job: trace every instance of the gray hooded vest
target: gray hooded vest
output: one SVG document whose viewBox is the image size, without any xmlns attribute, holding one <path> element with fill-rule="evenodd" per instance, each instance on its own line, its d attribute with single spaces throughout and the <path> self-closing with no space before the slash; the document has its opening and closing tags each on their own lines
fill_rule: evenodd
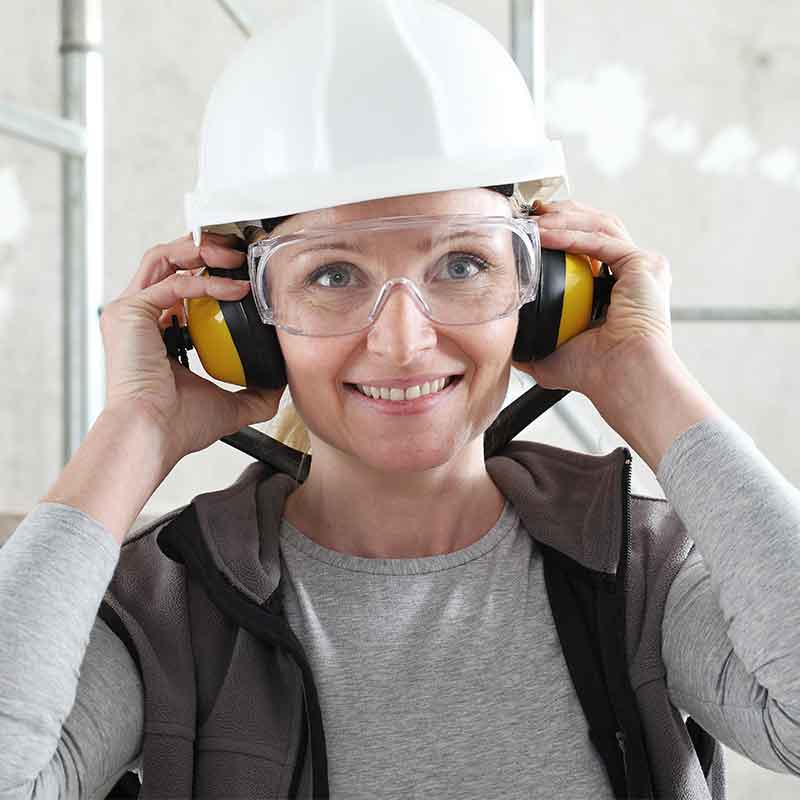
<svg viewBox="0 0 800 800">
<path fill-rule="evenodd" d="M 146 693 L 141 787 L 130 772 L 109 797 L 171 798 L 328 798 L 327 752 L 315 681 L 303 649 L 282 614 L 279 530 L 285 498 L 298 485 L 291 476 L 255 461 L 227 489 L 204 494 L 132 535 L 123 545 L 119 562 L 99 613 L 126 644 L 141 673 Z M 603 760 L 615 797 L 725 800 L 723 748 L 691 719 L 686 722 L 669 700 L 661 654 L 661 623 L 668 589 L 693 545 L 682 523 L 666 501 L 630 494 L 631 453 L 623 447 L 603 456 L 587 455 L 533 442 L 513 442 L 487 461 L 488 471 L 542 551 L 548 597 L 569 671 L 587 720 L 588 735 Z"/>
</svg>

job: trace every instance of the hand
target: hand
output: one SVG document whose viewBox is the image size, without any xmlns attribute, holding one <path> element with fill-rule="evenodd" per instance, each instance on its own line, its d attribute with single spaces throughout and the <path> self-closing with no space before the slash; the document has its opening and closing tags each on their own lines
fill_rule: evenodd
<svg viewBox="0 0 800 800">
<path fill-rule="evenodd" d="M 614 216 L 571 201 L 539 203 L 534 210 L 539 227 L 542 247 L 587 256 L 594 260 L 605 262 L 616 279 L 605 319 L 568 341 L 546 358 L 535 362 L 513 364 L 519 369 L 528 373 L 543 387 L 576 390 L 593 400 L 615 388 L 610 385 L 624 368 L 624 360 L 636 357 L 637 353 L 673 353 L 670 313 L 671 272 L 667 259 L 662 255 L 639 249 L 621 221 Z"/>
<path fill-rule="evenodd" d="M 106 357 L 107 388 L 106 407 L 138 411 L 155 421 L 167 441 L 166 449 L 176 464 L 184 455 L 204 449 L 223 436 L 234 433 L 246 425 L 270 419 L 276 414 L 282 390 L 243 389 L 235 392 L 226 390 L 186 369 L 176 361 L 167 357 L 161 331 L 170 326 L 173 313 L 185 325 L 184 299 L 208 296 L 221 300 L 239 300 L 250 290 L 249 282 L 197 274 L 207 266 L 231 269 L 242 266 L 245 255 L 232 247 L 237 237 L 204 233 L 201 246 L 195 246 L 190 235 L 147 250 L 130 284 L 120 297 L 104 307 L 100 323 Z"/>
</svg>

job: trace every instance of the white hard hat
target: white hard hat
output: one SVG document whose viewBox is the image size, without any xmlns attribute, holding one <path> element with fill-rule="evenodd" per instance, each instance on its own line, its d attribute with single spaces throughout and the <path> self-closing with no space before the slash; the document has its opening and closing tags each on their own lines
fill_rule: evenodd
<svg viewBox="0 0 800 800">
<path fill-rule="evenodd" d="M 201 139 L 198 181 L 195 191 L 186 195 L 187 223 L 197 242 L 201 230 L 240 221 L 277 217 L 366 200 L 465 188 L 516 184 L 525 202 L 552 196 L 567 180 L 561 143 L 547 139 L 527 85 L 506 49 L 477 22 L 437 0 L 303 0 L 249 40 L 216 82 L 206 108 Z"/>
</svg>

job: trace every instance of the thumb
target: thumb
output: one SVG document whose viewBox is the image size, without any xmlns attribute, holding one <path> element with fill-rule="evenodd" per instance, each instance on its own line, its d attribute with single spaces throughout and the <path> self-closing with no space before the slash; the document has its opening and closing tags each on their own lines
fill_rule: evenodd
<svg viewBox="0 0 800 800">
<path fill-rule="evenodd" d="M 276 415 L 284 389 L 265 389 L 247 388 L 232 393 L 235 399 L 237 422 L 240 428 L 270 420 Z"/>
<path fill-rule="evenodd" d="M 576 388 L 574 369 L 574 349 L 571 341 L 564 344 L 555 351 L 543 359 L 532 362 L 526 365 L 526 371 L 533 377 L 537 384 L 546 389 L 561 389 L 572 390 Z"/>
</svg>

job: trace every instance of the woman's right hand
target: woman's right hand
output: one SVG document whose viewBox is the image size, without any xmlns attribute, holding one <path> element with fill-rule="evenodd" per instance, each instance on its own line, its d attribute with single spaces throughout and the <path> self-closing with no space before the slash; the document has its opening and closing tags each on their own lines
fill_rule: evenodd
<svg viewBox="0 0 800 800">
<path fill-rule="evenodd" d="M 144 414 L 157 424 L 166 440 L 164 445 L 176 464 L 184 455 L 202 450 L 224 436 L 232 434 L 247 425 L 268 420 L 274 416 L 283 390 L 248 389 L 229 391 L 181 366 L 177 361 L 167 356 L 161 331 L 170 326 L 173 314 L 185 325 L 184 299 L 209 296 L 219 300 L 239 300 L 250 290 L 249 282 L 196 274 L 207 266 L 231 269 L 243 266 L 245 255 L 233 247 L 238 237 L 203 232 L 201 245 L 196 247 L 190 235 L 149 249 L 127 289 L 115 300 L 103 307 L 100 323 L 106 357 L 106 408 L 122 408 Z"/>
</svg>

